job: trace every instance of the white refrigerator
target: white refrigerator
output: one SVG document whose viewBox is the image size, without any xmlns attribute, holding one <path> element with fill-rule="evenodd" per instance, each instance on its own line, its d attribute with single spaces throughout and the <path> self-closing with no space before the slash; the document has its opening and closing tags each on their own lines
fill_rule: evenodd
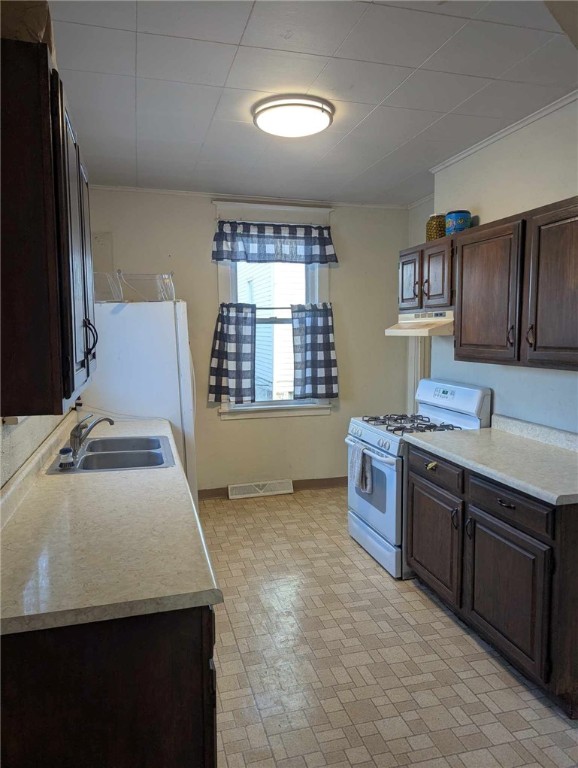
<svg viewBox="0 0 578 768">
<path fill-rule="evenodd" d="M 182 301 L 160 301 L 156 302 L 104 302 L 95 304 L 95 324 L 99 337 L 97 348 L 97 366 L 90 384 L 82 394 L 83 407 L 88 410 L 103 411 L 114 417 L 164 418 L 170 421 L 181 461 L 185 469 L 195 505 L 198 499 L 196 471 L 194 423 L 195 396 L 194 373 L 189 346 L 186 303 Z"/>
</svg>

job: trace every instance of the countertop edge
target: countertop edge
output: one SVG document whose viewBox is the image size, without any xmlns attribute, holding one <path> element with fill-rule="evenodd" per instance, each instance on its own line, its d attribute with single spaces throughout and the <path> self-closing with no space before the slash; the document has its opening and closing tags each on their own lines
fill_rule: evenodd
<svg viewBox="0 0 578 768">
<path fill-rule="evenodd" d="M 443 447 L 421 440 L 417 435 L 404 435 L 405 441 L 427 451 L 464 467 L 472 471 L 501 483 L 528 495 L 555 506 L 564 506 L 578 503 L 578 494 L 553 494 L 486 465 L 466 458 L 461 454 L 450 451 Z"/>
<path fill-rule="evenodd" d="M 119 619 L 183 609 L 210 606 L 224 602 L 223 594 L 219 588 L 209 588 L 193 593 L 153 598 L 136 601 L 68 610 L 50 613 L 22 616 L 6 617 L 2 619 L 0 631 L 1 636 L 48 629 Z"/>
</svg>

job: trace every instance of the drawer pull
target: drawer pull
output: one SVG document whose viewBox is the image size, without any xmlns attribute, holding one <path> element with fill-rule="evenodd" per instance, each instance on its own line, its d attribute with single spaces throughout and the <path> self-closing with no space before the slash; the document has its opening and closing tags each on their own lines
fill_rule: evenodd
<svg viewBox="0 0 578 768">
<path fill-rule="evenodd" d="M 436 470 L 438 465 L 436 461 L 432 461 L 430 462 L 426 462 L 424 466 L 427 471 L 434 471 Z"/>
<path fill-rule="evenodd" d="M 515 505 L 505 501 L 501 498 L 497 498 L 497 501 L 500 506 L 507 509 L 515 510 L 516 506 Z"/>
<path fill-rule="evenodd" d="M 472 529 L 473 521 L 471 517 L 470 516 L 466 522 L 465 529 L 467 535 L 471 540 L 472 536 Z"/>
<path fill-rule="evenodd" d="M 459 526 L 458 520 L 457 517 L 459 511 L 459 507 L 457 507 L 451 510 L 451 518 L 452 526 L 457 530 Z"/>
</svg>

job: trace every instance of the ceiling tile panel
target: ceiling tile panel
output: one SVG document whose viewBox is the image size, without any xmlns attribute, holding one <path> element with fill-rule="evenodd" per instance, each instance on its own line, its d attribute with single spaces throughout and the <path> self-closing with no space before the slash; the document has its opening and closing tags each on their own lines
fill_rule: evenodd
<svg viewBox="0 0 578 768">
<path fill-rule="evenodd" d="M 164 36 L 138 33 L 137 38 L 137 76 L 142 77 L 218 86 L 223 86 L 237 50 L 231 45 Z"/>
<path fill-rule="evenodd" d="M 175 138 L 167 142 L 159 138 L 144 138 L 139 135 L 137 141 L 137 185 L 142 187 L 168 189 L 191 190 L 194 178 L 194 173 L 201 145 L 188 141 L 180 141 Z"/>
<path fill-rule="evenodd" d="M 544 86 L 532 84 L 503 81 L 493 81 L 490 85 L 463 103 L 455 110 L 457 113 L 509 119 L 513 122 L 534 112 L 562 97 L 568 93 L 569 88 L 562 86 Z"/>
<path fill-rule="evenodd" d="M 423 65 L 425 69 L 461 74 L 474 75 L 485 77 L 497 77 L 506 69 L 523 59 L 551 38 L 551 33 L 545 31 L 525 29 L 486 22 L 471 21 L 448 43 L 447 43 Z"/>
<path fill-rule="evenodd" d="M 503 79 L 547 85 L 566 84 L 574 88 L 578 83 L 578 52 L 570 40 L 565 36 L 555 35 L 546 44 L 519 63 L 502 74 Z"/>
<path fill-rule="evenodd" d="M 412 73 L 413 69 L 408 67 L 401 67 L 344 59 L 331 59 L 312 85 L 309 91 L 331 100 L 336 99 L 347 101 L 353 101 L 376 105 L 380 103 L 401 83 Z"/>
<path fill-rule="evenodd" d="M 328 7 L 327 3 L 314 0 L 294 2 L 271 2 L 265 1 L 255 3 L 251 17 L 242 39 L 243 45 L 325 55 L 332 55 L 367 9 L 367 4 L 355 2 L 335 3 Z"/>
<path fill-rule="evenodd" d="M 306 92 L 325 65 L 327 61 L 325 57 L 279 51 L 240 47 L 226 82 L 227 87 L 265 91 L 273 93 L 291 92 L 302 93 Z"/>
<path fill-rule="evenodd" d="M 135 56 L 136 46 L 135 33 L 126 31 L 64 22 L 54 22 L 53 26 L 59 67 L 66 69 L 110 74 L 135 75 Z"/>
<path fill-rule="evenodd" d="M 139 137 L 146 137 L 152 139 L 156 136 L 162 141 L 169 143 L 172 139 L 182 141 L 202 142 L 205 136 L 221 94 L 221 88 L 207 86 L 152 80 L 137 78 L 137 128 Z"/>
<path fill-rule="evenodd" d="M 544 3 L 537 0 L 493 0 L 486 4 L 477 16 L 478 19 L 530 28 L 556 32 L 562 32 L 560 27 Z"/>
<path fill-rule="evenodd" d="M 376 62 L 400 66 L 417 67 L 458 31 L 464 23 L 464 19 L 427 13 L 389 6 L 373 5 L 362 18 L 335 54 L 337 57 Z"/>
<path fill-rule="evenodd" d="M 239 44 L 251 10 L 252 2 L 219 0 L 219 2 L 205 2 L 201 0 L 175 2 L 168 0 L 164 2 L 151 2 L 147 1 L 138 3 L 138 31 L 208 41 L 235 44 Z"/>
<path fill-rule="evenodd" d="M 444 113 L 424 110 L 411 110 L 394 107 L 383 106 L 375 109 L 355 130 L 353 135 L 374 141 L 378 145 L 383 147 L 384 151 L 390 151 L 408 141 L 434 122 L 442 117 Z"/>
<path fill-rule="evenodd" d="M 136 31 L 137 3 L 126 0 L 122 2 L 110 2 L 110 0 L 93 0 L 82 2 L 75 0 L 51 0 L 49 3 L 52 21 L 61 21 L 112 28 L 122 30 Z"/>
<path fill-rule="evenodd" d="M 452 0 L 448 2 L 447 0 L 404 0 L 400 1 L 380 0 L 376 0 L 376 4 L 383 5 L 395 6 L 413 10 L 423 11 L 431 13 L 468 18 L 473 18 L 488 4 L 488 0 Z"/>
<path fill-rule="evenodd" d="M 61 75 L 70 105 L 72 116 L 89 173 L 91 183 L 132 186 L 136 183 L 136 135 L 134 106 L 135 102 L 135 79 L 130 77 L 61 70 Z"/>
<path fill-rule="evenodd" d="M 438 72 L 420 69 L 415 71 L 411 76 L 384 101 L 385 105 L 417 109 L 433 110 L 441 112 L 450 111 L 464 100 L 471 96 L 477 91 L 489 84 L 491 80 L 482 78 Z"/>
<path fill-rule="evenodd" d="M 469 116 L 453 113 L 447 115 L 424 131 L 422 135 L 423 139 L 441 143 L 445 146 L 451 147 L 451 155 L 455 155 L 506 127 L 512 121 L 491 117 Z"/>
</svg>

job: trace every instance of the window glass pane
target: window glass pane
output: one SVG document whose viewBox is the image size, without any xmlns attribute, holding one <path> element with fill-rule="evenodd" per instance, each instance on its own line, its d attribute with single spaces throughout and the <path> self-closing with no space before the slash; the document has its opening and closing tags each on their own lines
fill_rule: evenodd
<svg viewBox="0 0 578 768">
<path fill-rule="evenodd" d="M 239 261 L 236 265 L 237 287 L 237 301 L 257 304 L 255 387 L 256 391 L 256 401 L 287 400 L 293 399 L 293 342 L 292 325 L 288 323 L 262 322 L 272 318 L 291 320 L 290 304 L 301 304 L 306 302 L 306 266 L 301 264 L 253 264 Z"/>
<path fill-rule="evenodd" d="M 256 401 L 277 400 L 293 400 L 294 375 L 293 344 L 292 324 L 267 324 L 258 324 L 256 330 L 256 350 L 255 375 Z"/>
<path fill-rule="evenodd" d="M 255 303 L 257 307 L 276 308 L 289 308 L 291 304 L 306 303 L 306 266 L 302 264 L 285 264 L 281 263 L 255 264 L 240 261 L 236 265 L 237 285 L 237 301 L 244 303 Z M 274 311 L 262 312 L 257 316 L 290 317 L 290 313 Z"/>
</svg>

